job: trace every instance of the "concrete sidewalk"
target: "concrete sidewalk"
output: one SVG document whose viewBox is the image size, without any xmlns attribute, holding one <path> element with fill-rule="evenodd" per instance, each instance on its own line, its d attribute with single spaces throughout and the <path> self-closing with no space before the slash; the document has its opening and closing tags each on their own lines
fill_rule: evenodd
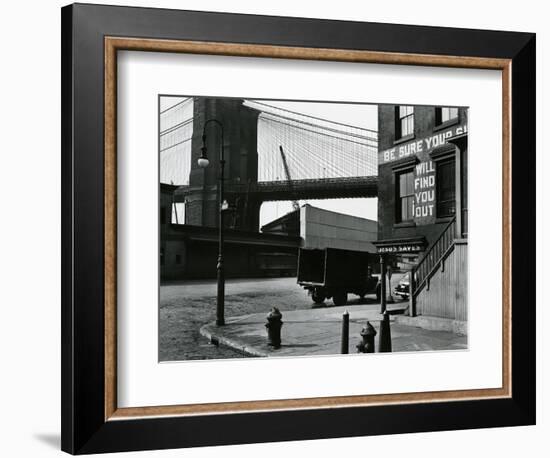
<svg viewBox="0 0 550 458">
<path fill-rule="evenodd" d="M 301 356 L 339 354 L 341 346 L 342 315 L 347 308 L 350 316 L 349 336 L 349 353 L 355 353 L 357 344 L 360 340 L 360 331 L 368 319 L 379 334 L 381 316 L 378 304 L 341 307 L 331 307 L 290 311 L 283 311 L 282 344 L 280 350 L 267 346 L 266 313 L 226 318 L 226 326 L 218 327 L 213 323 L 205 324 L 199 332 L 214 343 L 227 346 L 248 355 L 261 357 L 274 356 Z M 392 344 L 393 352 L 448 350 L 461 350 L 467 348 L 467 338 L 451 332 L 428 330 L 419 327 L 395 323 L 395 316 L 390 316 Z M 376 340 L 376 351 L 378 351 L 378 334 Z"/>
</svg>

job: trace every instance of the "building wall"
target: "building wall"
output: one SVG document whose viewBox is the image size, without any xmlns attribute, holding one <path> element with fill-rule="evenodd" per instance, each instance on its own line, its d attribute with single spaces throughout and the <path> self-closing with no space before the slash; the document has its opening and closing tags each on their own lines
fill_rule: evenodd
<svg viewBox="0 0 550 458">
<path fill-rule="evenodd" d="M 294 210 L 262 226 L 260 230 L 263 233 L 267 233 L 285 235 L 296 236 L 296 237 L 300 236 L 300 210 Z"/>
<path fill-rule="evenodd" d="M 273 276 L 296 276 L 298 243 L 296 240 L 295 246 L 279 246 L 272 244 L 267 240 L 263 243 L 253 240 L 251 236 L 249 242 L 239 242 L 227 241 L 224 245 L 224 262 L 226 278 L 247 278 Z M 161 242 L 161 249 L 164 249 L 164 262 L 161 266 L 161 280 L 206 279 L 215 279 L 217 275 L 218 242 L 215 236 L 207 240 L 195 240 L 181 234 L 173 234 L 168 239 Z"/>
<path fill-rule="evenodd" d="M 172 224 L 172 215 L 173 193 L 177 186 L 160 184 L 160 196 L 159 217 L 160 235 L 159 258 L 161 280 L 204 279 L 212 279 L 217 277 L 218 239 L 218 228 L 185 224 Z M 260 233 L 251 231 L 243 231 L 232 229 L 226 229 L 224 246 L 225 274 L 227 278 L 241 278 L 296 275 L 298 248 L 300 244 L 297 229 L 295 234 Z M 187 217 L 189 210 L 189 204 L 185 212 Z M 231 219 L 227 216 L 226 223 Z"/>
<path fill-rule="evenodd" d="M 361 251 L 365 251 L 375 253 L 376 249 L 371 242 L 377 239 L 377 222 L 375 221 L 330 211 L 314 207 L 310 205 L 305 205 L 300 208 L 300 235 L 302 239 L 302 247 L 307 248 L 336 248 Z"/>
<path fill-rule="evenodd" d="M 187 262 L 187 245 L 185 240 L 174 240 L 172 241 L 165 241 L 161 242 L 161 258 L 160 262 L 161 278 L 171 278 L 176 279 L 185 277 Z"/>
<path fill-rule="evenodd" d="M 443 267 L 438 270 L 430 280 L 429 287 L 425 287 L 418 295 L 416 301 L 418 314 L 452 319 L 462 321 L 467 321 L 468 311 L 468 296 L 467 292 L 468 270 L 467 242 L 457 242 L 453 250 L 444 262 Z"/>
<path fill-rule="evenodd" d="M 378 111 L 379 121 L 379 167 L 378 236 L 380 240 L 387 239 L 425 236 L 429 245 L 440 233 L 449 218 L 438 219 L 436 215 L 436 188 L 435 164 L 430 155 L 434 149 L 448 143 L 446 138 L 467 132 L 467 108 L 460 108 L 457 122 L 436 126 L 436 112 L 433 106 L 415 106 L 414 129 L 414 136 L 404 141 L 396 140 L 395 123 L 395 105 L 379 105 Z M 422 197 L 432 197 L 432 199 L 415 201 L 416 209 L 419 213 L 411 223 L 397 223 L 396 179 L 400 166 L 414 168 L 414 177 L 419 179 L 415 193 L 427 192 Z M 464 200 L 467 187 L 466 172 L 466 152 L 463 152 L 463 184 Z M 421 187 L 429 181 L 433 184 L 429 186 Z"/>
<path fill-rule="evenodd" d="M 161 277 L 179 278 L 184 274 L 187 254 L 185 239 L 170 239 L 172 213 L 173 191 L 178 187 L 165 184 L 160 184 L 160 196 L 159 217 L 160 233 L 159 260 Z"/>
</svg>

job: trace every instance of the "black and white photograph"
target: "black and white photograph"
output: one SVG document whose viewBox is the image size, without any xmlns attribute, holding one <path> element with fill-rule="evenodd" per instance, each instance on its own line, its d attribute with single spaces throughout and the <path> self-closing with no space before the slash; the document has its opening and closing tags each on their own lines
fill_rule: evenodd
<svg viewBox="0 0 550 458">
<path fill-rule="evenodd" d="M 159 362 L 256 357 L 293 357 L 376 353 L 468 350 L 468 107 L 258 99 L 172 94 L 158 95 L 159 215 Z"/>
<path fill-rule="evenodd" d="M 3 46 L 2 99 L 2 284 L 2 436 L 0 455 L 9 458 L 58 458 L 64 454 L 132 458 L 206 458 L 379 457 L 436 458 L 546 456 L 550 434 L 549 357 L 545 281 L 550 274 L 550 188 L 547 132 L 550 31 L 544 2 L 529 0 L 499 4 L 469 0 L 453 5 L 434 0 L 375 2 L 321 2 L 232 0 L 88 0 L 84 3 L 32 0 L 5 3 L 0 31 Z"/>
</svg>

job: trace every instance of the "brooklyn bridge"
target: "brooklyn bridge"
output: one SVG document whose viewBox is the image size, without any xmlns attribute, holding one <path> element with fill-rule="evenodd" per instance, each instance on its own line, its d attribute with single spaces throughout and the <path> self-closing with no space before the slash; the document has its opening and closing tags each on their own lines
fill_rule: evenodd
<svg viewBox="0 0 550 458">
<path fill-rule="evenodd" d="M 365 198 L 376 197 L 378 193 L 377 162 L 378 144 L 377 131 L 281 108 L 260 100 L 196 97 L 188 97 L 160 111 L 159 147 L 160 151 L 160 182 L 177 186 L 173 195 L 174 203 L 185 203 L 185 224 L 196 226 L 217 227 L 219 169 L 216 157 L 220 149 L 221 136 L 217 125 L 209 124 L 205 134 L 212 166 L 205 169 L 198 167 L 197 161 L 201 154 L 203 130 L 206 120 L 217 119 L 224 127 L 225 173 L 225 198 L 233 211 L 233 217 L 226 220 L 227 228 L 248 231 L 258 231 L 260 207 L 266 201 L 297 201 L 307 199 Z"/>
</svg>

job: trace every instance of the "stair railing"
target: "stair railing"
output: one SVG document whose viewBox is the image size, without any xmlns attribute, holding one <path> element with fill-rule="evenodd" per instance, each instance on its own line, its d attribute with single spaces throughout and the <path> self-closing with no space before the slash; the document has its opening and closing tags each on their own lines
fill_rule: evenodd
<svg viewBox="0 0 550 458">
<path fill-rule="evenodd" d="M 456 236 L 456 215 L 445 227 L 438 238 L 431 245 L 417 265 L 413 268 L 412 273 L 414 280 L 415 287 L 412 295 L 417 296 L 427 283 L 440 264 L 447 256 L 454 245 L 454 241 Z"/>
</svg>

